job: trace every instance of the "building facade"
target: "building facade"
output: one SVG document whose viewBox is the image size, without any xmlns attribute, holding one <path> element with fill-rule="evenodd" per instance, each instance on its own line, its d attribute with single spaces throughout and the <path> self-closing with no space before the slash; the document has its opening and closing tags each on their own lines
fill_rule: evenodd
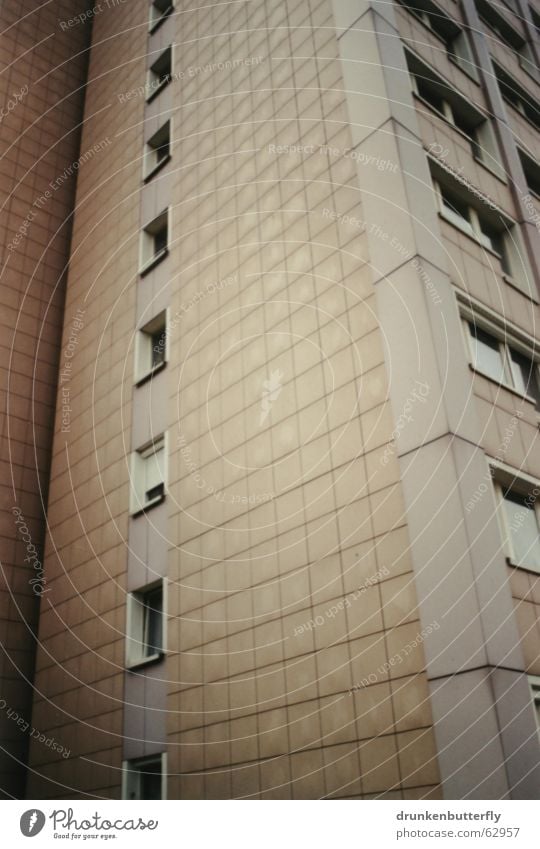
<svg viewBox="0 0 540 849">
<path fill-rule="evenodd" d="M 537 31 L 540 6 L 523 0 L 378 2 L 314 0 L 217 4 L 108 0 L 56 18 L 56 30 L 90 43 L 60 351 L 37 649 L 26 791 L 27 798 L 399 798 L 537 798 L 540 788 L 538 709 L 540 694 L 540 485 L 538 349 L 540 170 L 535 154 L 540 122 Z"/>
<path fill-rule="evenodd" d="M 1 199 L 0 240 L 2 257 L 0 293 L 0 345 L 2 353 L 1 474 L 2 514 L 0 536 L 0 682 L 0 796 L 23 797 L 29 744 L 39 599 L 43 592 L 43 546 L 65 290 L 86 75 L 88 32 L 81 30 L 70 36 L 58 28 L 58 19 L 86 8 L 86 3 L 78 0 L 41 5 L 24 0 L 0 5 L 0 137 L 0 193 Z"/>
</svg>

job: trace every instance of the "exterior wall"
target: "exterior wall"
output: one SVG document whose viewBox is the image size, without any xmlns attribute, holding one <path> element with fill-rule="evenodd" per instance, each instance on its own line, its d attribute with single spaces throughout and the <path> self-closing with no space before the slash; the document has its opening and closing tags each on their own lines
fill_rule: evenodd
<svg viewBox="0 0 540 849">
<path fill-rule="evenodd" d="M 66 265 L 68 261 L 76 171 L 72 166 L 79 156 L 79 126 L 82 114 L 88 32 L 83 28 L 70 34 L 61 30 L 58 22 L 85 9 L 86 2 L 57 0 L 40 7 L 28 0 L 0 5 L 2 73 L 0 77 L 0 129 L 3 141 L 0 163 L 2 215 L 0 238 L 3 255 L 0 291 L 0 345 L 2 353 L 2 409 L 0 416 L 2 443 L 1 499 L 2 503 L 0 598 L 1 685 L 0 698 L 0 796 L 20 798 L 24 795 L 26 761 L 30 732 L 32 689 L 39 597 L 43 588 L 41 567 L 59 353 L 62 328 Z"/>
<path fill-rule="evenodd" d="M 342 154 L 351 146 L 331 9 L 327 1 L 240 10 L 224 8 L 174 15 L 150 37 L 145 29 L 146 3 L 130 6 L 134 29 L 127 29 L 124 9 L 95 18 L 87 106 L 83 150 L 123 127 L 121 137 L 80 169 L 67 315 L 85 309 L 70 381 L 72 411 L 69 434 L 56 433 L 49 512 L 48 576 L 57 612 L 43 612 L 40 635 L 47 647 L 38 656 L 36 717 L 72 751 L 70 759 L 33 749 L 32 795 L 118 795 L 120 759 L 155 753 L 168 743 L 169 797 L 244 797 L 395 796 L 402 798 L 437 795 L 438 776 L 417 611 L 396 460 L 385 448 L 394 427 L 387 403 L 382 344 L 359 224 L 337 226 L 336 213 L 362 218 L 353 162 Z M 146 671 L 122 673 L 125 594 L 168 568 L 168 657 Z M 165 503 L 142 517 L 128 518 L 126 455 L 168 425 L 169 493 Z M 170 364 L 147 385 L 132 389 L 132 331 L 164 306 L 182 317 L 170 334 Z M 143 62 L 136 59 L 109 76 L 118 54 L 153 58 L 172 37 L 186 46 L 176 53 L 174 72 L 185 72 L 148 105 L 135 96 L 119 112 L 98 109 L 145 82 Z M 167 259 L 139 281 L 136 277 L 138 228 L 171 203 L 173 241 Z M 141 190 L 142 116 L 146 139 L 172 107 L 174 141 L 171 163 Z M 282 389 L 266 423 L 259 424 L 264 380 L 280 369 Z M 309 157 L 270 146 L 300 144 L 314 147 Z M 203 67 L 239 57 L 248 60 L 231 69 Z M 257 32 L 226 38 L 218 33 L 252 29 Z M 229 92 L 250 89 L 245 99 Z"/>
<path fill-rule="evenodd" d="M 27 795 L 32 798 L 120 797 L 123 720 L 123 683 L 129 480 L 128 460 L 131 420 L 132 353 L 138 262 L 138 206 L 134 201 L 140 185 L 142 99 L 134 98 L 121 104 L 117 96 L 140 82 L 144 65 L 145 28 L 140 26 L 143 3 L 106 8 L 94 18 L 81 153 L 85 159 L 79 170 L 72 248 L 68 279 L 48 512 L 49 528 L 45 556 L 49 592 L 40 615 L 33 723 L 69 753 L 32 741 Z M 127 57 L 119 77 L 118 56 Z"/>
<path fill-rule="evenodd" d="M 178 69 L 200 68 L 228 60 L 258 58 L 254 65 L 202 73 L 174 89 L 178 119 L 174 152 L 173 230 L 176 241 L 170 257 L 171 313 L 185 312 L 171 336 L 170 398 L 170 505 L 168 711 L 169 795 L 174 798 L 277 798 L 437 796 L 438 777 L 421 643 L 414 645 L 419 627 L 398 466 L 391 449 L 384 453 L 394 425 L 388 404 L 382 340 L 372 288 L 355 163 L 346 153 L 352 145 L 330 2 L 296 2 L 210 9 L 180 19 L 184 46 Z M 282 388 L 266 421 L 261 425 L 263 383 L 278 371 Z M 342 214 L 353 218 L 352 226 L 339 225 Z M 223 280 L 209 296 L 207 286 Z"/>
<path fill-rule="evenodd" d="M 434 141 L 447 151 L 447 161 L 521 223 L 524 218 L 513 183 L 524 185 L 505 120 L 504 106 L 493 81 L 484 46 L 475 53 L 485 93 L 446 59 L 444 47 L 420 23 L 396 4 L 365 3 L 335 7 L 351 121 L 358 152 L 390 151 L 400 160 L 400 170 L 381 179 L 362 180 L 361 191 L 367 220 L 372 222 L 369 244 L 380 320 L 384 330 L 393 414 L 403 408 L 410 383 L 415 376 L 432 386 L 432 393 L 411 427 L 401 433 L 398 448 L 421 622 L 438 621 L 441 626 L 425 643 L 441 777 L 446 798 L 537 797 L 539 780 L 537 737 L 525 672 L 531 672 L 531 649 L 526 662 L 520 642 L 523 618 L 515 619 L 492 491 L 470 513 L 465 504 L 488 473 L 486 453 L 495 456 L 516 403 L 500 386 L 480 414 L 473 394 L 485 378 L 471 378 L 453 287 L 460 287 L 532 335 L 538 319 L 534 289 L 529 296 L 508 284 L 484 250 L 439 217 L 425 157 Z M 479 166 L 463 148 L 461 136 L 412 95 L 408 71 L 396 43 L 400 36 L 467 98 L 493 113 L 508 179 L 506 185 Z M 538 476 L 534 448 L 539 420 L 531 404 L 523 402 L 523 417 L 511 446 L 515 466 Z M 468 27 L 477 22 L 472 3 L 461 4 Z M 500 421 L 501 433 L 487 438 L 486 419 Z M 357 56 L 378 67 L 367 77 Z M 537 246 L 538 233 L 525 223 L 532 245 Z M 459 4 L 444 4 L 453 17 L 459 16 Z M 370 121 L 361 120 L 377 97 Z"/>
<path fill-rule="evenodd" d="M 518 223 L 534 274 L 538 234 L 522 199 L 525 184 L 515 145 L 516 135 L 534 152 L 537 132 L 502 100 L 491 71 L 487 44 L 471 0 L 442 4 L 472 31 L 481 82 L 475 82 L 447 58 L 436 37 L 397 3 L 303 0 L 218 6 L 180 2 L 156 31 L 148 32 L 146 0 L 96 14 L 81 152 L 98 149 L 80 168 L 61 364 L 70 359 L 59 393 L 49 503 L 46 570 L 49 592 L 42 606 L 33 723 L 70 751 L 69 757 L 33 742 L 28 795 L 35 797 L 120 796 L 122 761 L 167 752 L 168 798 L 536 798 L 539 786 L 537 733 L 526 675 L 538 673 L 537 579 L 534 573 L 507 565 L 491 490 L 469 511 L 467 504 L 497 457 L 517 404 L 522 415 L 505 450 L 505 462 L 537 479 L 538 416 L 532 405 L 470 370 L 456 297 L 459 290 L 533 336 L 538 318 L 536 292 L 509 283 L 496 261 L 438 214 L 426 156 L 436 143 L 446 150 L 445 160 Z M 464 138 L 413 95 L 400 38 L 492 119 L 507 177 L 501 178 L 474 160 Z M 164 659 L 136 670 L 125 670 L 126 595 L 160 576 L 166 578 L 167 650 Z M 166 431 L 169 485 L 165 501 L 140 516 L 129 516 L 129 454 Z M 169 310 L 168 363 L 152 380 L 134 387 L 134 338 L 138 328 L 163 309 Z M 140 277 L 139 230 L 169 207 L 170 236 L 167 256 Z M 171 159 L 152 179 L 142 182 L 143 145 L 167 117 L 173 121 Z M 147 66 L 173 43 L 173 80 L 148 103 L 137 90 L 145 83 Z M 72 409 L 64 421 L 65 389 Z"/>
</svg>

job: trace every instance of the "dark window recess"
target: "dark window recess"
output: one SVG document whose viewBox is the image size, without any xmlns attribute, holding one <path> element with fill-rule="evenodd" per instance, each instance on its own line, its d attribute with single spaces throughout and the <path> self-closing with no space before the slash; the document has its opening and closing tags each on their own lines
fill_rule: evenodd
<svg viewBox="0 0 540 849">
<path fill-rule="evenodd" d="M 503 98 L 525 117 L 538 129 L 540 129 L 540 110 L 538 104 L 527 91 L 503 69 L 494 62 L 493 65 L 495 73 Z"/>
<path fill-rule="evenodd" d="M 162 651 L 163 647 L 163 591 L 161 586 L 145 593 L 143 602 L 144 608 L 144 653 L 145 657 L 150 657 Z"/>
<path fill-rule="evenodd" d="M 160 497 L 164 496 L 164 484 L 160 483 L 145 492 L 147 502 L 149 502 Z"/>
<path fill-rule="evenodd" d="M 154 254 L 157 255 L 167 247 L 167 227 L 164 227 L 154 234 Z"/>
<path fill-rule="evenodd" d="M 152 367 L 156 367 L 165 361 L 165 356 L 166 336 L 164 330 L 161 330 L 152 335 L 151 339 L 152 345 Z"/>
</svg>

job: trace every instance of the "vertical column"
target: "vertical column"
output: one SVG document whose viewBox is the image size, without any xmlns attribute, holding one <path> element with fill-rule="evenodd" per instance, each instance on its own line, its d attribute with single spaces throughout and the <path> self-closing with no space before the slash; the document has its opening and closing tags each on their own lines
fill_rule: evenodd
<svg viewBox="0 0 540 849">
<path fill-rule="evenodd" d="M 165 436 L 165 466 L 167 453 L 168 393 L 166 363 L 166 327 L 162 326 L 160 317 L 167 313 L 171 272 L 168 252 L 171 241 L 172 205 L 170 171 L 167 166 L 170 159 L 172 138 L 159 133 L 167 122 L 172 125 L 172 87 L 169 83 L 174 57 L 175 13 L 160 16 L 160 7 L 166 8 L 166 4 L 154 4 L 147 1 L 149 20 L 147 56 L 148 77 L 140 83 L 147 86 L 144 120 L 145 149 L 141 151 L 141 185 L 139 215 L 141 234 L 141 272 L 138 282 L 136 315 L 137 319 L 135 353 L 137 359 L 132 410 L 132 453 L 151 445 L 160 437 Z M 164 650 L 159 658 L 128 665 L 125 676 L 124 703 L 124 757 L 127 762 L 166 753 L 166 664 Z M 163 622 L 165 631 L 168 545 L 168 508 L 165 493 L 146 509 L 133 509 L 129 523 L 128 588 L 128 642 L 136 625 L 133 598 L 141 599 L 155 587 L 163 586 Z M 151 224 L 164 215 L 167 222 L 163 245 L 158 227 Z M 131 789 L 124 784 L 125 795 L 132 796 Z M 144 247 L 145 238 L 149 243 L 148 255 Z M 162 782 L 162 793 L 166 787 L 166 774 Z M 132 466 L 132 475 L 137 476 L 136 466 Z M 145 772 L 144 762 L 139 768 Z"/>
</svg>

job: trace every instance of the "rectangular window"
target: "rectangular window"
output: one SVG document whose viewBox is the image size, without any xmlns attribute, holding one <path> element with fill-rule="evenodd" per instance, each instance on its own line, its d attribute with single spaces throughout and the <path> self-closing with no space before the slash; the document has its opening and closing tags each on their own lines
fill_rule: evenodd
<svg viewBox="0 0 540 849">
<path fill-rule="evenodd" d="M 144 166 L 144 179 L 147 180 L 157 172 L 170 158 L 170 120 L 165 123 L 156 131 L 147 142 L 145 147 Z"/>
<path fill-rule="evenodd" d="M 489 209 L 489 199 L 482 205 L 478 202 L 478 198 L 463 185 L 436 165 L 436 158 L 432 162 L 432 169 L 437 175 L 434 181 L 434 187 L 439 199 L 439 208 L 442 216 L 452 224 L 473 238 L 485 248 L 495 254 L 499 261 L 502 274 L 515 281 L 523 282 L 524 288 L 528 279 L 524 272 L 524 262 L 521 245 L 521 240 L 518 229 L 509 222 L 506 224 L 502 214 L 496 209 Z"/>
<path fill-rule="evenodd" d="M 472 366 L 478 371 L 495 381 L 511 389 L 534 403 L 537 410 L 540 410 L 540 395 L 539 356 L 535 352 L 534 342 L 524 342 L 507 330 L 503 324 L 497 325 L 494 320 L 487 319 L 481 312 L 461 304 L 460 309 L 464 322 Z"/>
<path fill-rule="evenodd" d="M 147 91 L 147 102 L 149 102 L 172 80 L 172 49 L 170 46 L 162 51 L 150 67 L 148 72 Z"/>
<path fill-rule="evenodd" d="M 537 495 L 533 491 L 526 493 L 510 488 L 503 488 L 502 493 L 507 533 L 507 541 L 510 549 L 512 562 L 516 565 L 540 571 L 540 527 L 538 515 Z"/>
<path fill-rule="evenodd" d="M 443 10 L 441 6 L 429 0 L 400 0 L 401 4 L 435 34 L 445 45 L 448 56 L 466 72 L 476 80 L 478 80 L 478 72 L 473 57 L 467 34 L 455 20 Z"/>
<path fill-rule="evenodd" d="M 521 393 L 535 399 L 536 408 L 540 410 L 540 382 L 538 376 L 538 365 L 532 359 L 510 347 L 509 351 L 511 370 L 514 388 Z"/>
<path fill-rule="evenodd" d="M 136 515 L 161 502 L 165 498 L 166 482 L 166 442 L 165 435 L 163 435 L 132 453 L 131 486 L 131 514 Z"/>
<path fill-rule="evenodd" d="M 168 251 L 168 210 L 165 210 L 143 228 L 141 236 L 141 254 L 140 258 L 141 262 L 140 274 L 144 274 L 156 265 L 159 261 L 165 257 Z"/>
<path fill-rule="evenodd" d="M 135 380 L 137 384 L 143 382 L 165 366 L 167 359 L 167 314 L 164 310 L 139 329 L 136 339 L 135 350 Z"/>
<path fill-rule="evenodd" d="M 173 10 L 173 4 L 172 0 L 152 0 L 150 7 L 150 17 L 149 24 L 150 32 L 154 32 L 166 18 L 170 15 Z"/>
<path fill-rule="evenodd" d="M 125 761 L 123 767 L 123 799 L 128 800 L 161 800 L 166 798 L 166 754 L 158 754 L 147 757 Z"/>
<path fill-rule="evenodd" d="M 501 177 L 504 173 L 501 165 L 498 147 L 490 120 L 457 91 L 453 88 L 429 66 L 412 53 L 406 50 L 406 57 L 414 92 L 432 109 L 467 138 L 474 157 Z"/>
<path fill-rule="evenodd" d="M 522 149 L 518 148 L 518 151 L 522 166 L 527 186 L 530 192 L 540 199 L 540 166 L 536 160 Z"/>
<path fill-rule="evenodd" d="M 504 549 L 508 559 L 512 565 L 540 573 L 540 505 L 538 497 L 540 493 L 540 481 L 533 478 L 496 460 L 490 460 L 491 471 L 497 502 L 497 511 Z"/>
<path fill-rule="evenodd" d="M 537 71 L 532 52 L 522 33 L 511 24 L 506 15 L 501 12 L 490 0 L 476 0 L 476 4 L 480 18 L 491 30 L 496 36 L 495 41 L 500 41 L 508 47 L 516 56 L 522 67 L 530 74 L 536 78 Z"/>
<path fill-rule="evenodd" d="M 493 62 L 494 71 L 498 82 L 502 97 L 538 129 L 540 129 L 540 109 L 537 102 L 533 99 L 532 95 L 498 64 Z"/>
<path fill-rule="evenodd" d="M 468 322 L 468 326 L 470 337 L 470 344 L 473 366 L 480 371 L 498 382 L 504 382 L 505 377 L 504 354 L 501 343 L 497 339 L 486 332 L 472 322 Z"/>
<path fill-rule="evenodd" d="M 126 647 L 126 664 L 128 668 L 134 668 L 160 659 L 164 651 L 164 615 L 163 584 L 161 580 L 128 595 Z"/>
</svg>

